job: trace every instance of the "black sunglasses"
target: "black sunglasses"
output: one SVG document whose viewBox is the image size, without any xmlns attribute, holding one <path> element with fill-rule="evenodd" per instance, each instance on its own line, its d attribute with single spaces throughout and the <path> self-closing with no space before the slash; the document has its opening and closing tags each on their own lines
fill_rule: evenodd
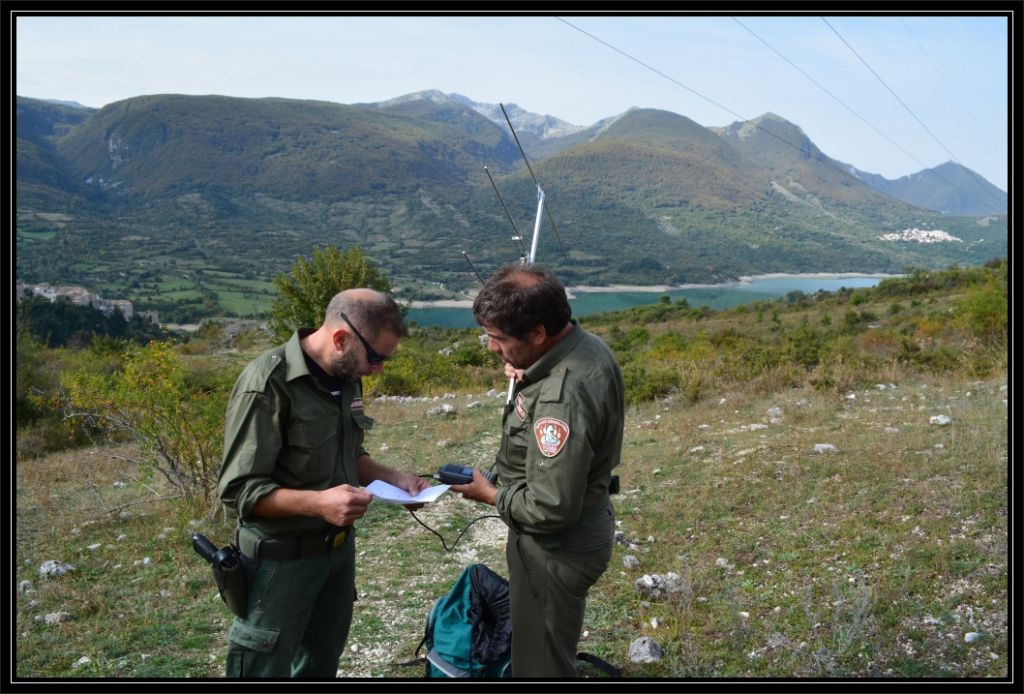
<svg viewBox="0 0 1024 694">
<path fill-rule="evenodd" d="M 340 316 L 352 330 L 354 335 L 360 340 L 366 351 L 367 360 L 369 364 L 374 365 L 380 364 L 391 358 L 387 356 L 382 355 L 372 348 L 368 342 L 355 327 L 344 312 L 338 312 Z"/>
</svg>

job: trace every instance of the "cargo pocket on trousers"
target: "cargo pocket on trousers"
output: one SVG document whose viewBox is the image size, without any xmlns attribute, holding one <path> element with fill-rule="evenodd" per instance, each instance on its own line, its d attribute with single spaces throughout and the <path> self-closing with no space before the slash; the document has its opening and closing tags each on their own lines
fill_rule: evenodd
<svg viewBox="0 0 1024 694">
<path fill-rule="evenodd" d="M 262 653 L 268 653 L 274 649 L 280 630 L 254 626 L 236 619 L 232 624 L 228 636 L 230 641 L 241 648 Z"/>
</svg>

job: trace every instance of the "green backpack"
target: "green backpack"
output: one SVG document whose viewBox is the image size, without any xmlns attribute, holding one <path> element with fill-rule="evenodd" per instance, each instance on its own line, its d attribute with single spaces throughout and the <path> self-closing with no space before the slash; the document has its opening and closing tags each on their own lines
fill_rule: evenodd
<svg viewBox="0 0 1024 694">
<path fill-rule="evenodd" d="M 424 637 L 416 652 L 426 645 L 426 677 L 431 678 L 499 678 L 509 676 L 511 640 L 508 581 L 482 564 L 474 564 L 465 568 L 449 592 L 435 602 L 428 616 Z"/>
</svg>

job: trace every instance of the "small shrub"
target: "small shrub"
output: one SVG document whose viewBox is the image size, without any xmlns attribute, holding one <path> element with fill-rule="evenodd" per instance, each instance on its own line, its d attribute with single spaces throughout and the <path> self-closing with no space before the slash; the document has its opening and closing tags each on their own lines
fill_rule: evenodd
<svg viewBox="0 0 1024 694">
<path fill-rule="evenodd" d="M 710 387 L 709 378 L 706 370 L 699 364 L 691 364 L 688 368 L 684 368 L 678 378 L 678 392 L 688 403 L 693 404 L 698 402 Z"/>
<path fill-rule="evenodd" d="M 784 363 L 766 368 L 747 382 L 751 392 L 759 394 L 770 394 L 777 393 L 790 388 L 801 387 L 807 381 L 807 369 L 790 363 Z"/>
<path fill-rule="evenodd" d="M 458 368 L 452 360 L 427 348 L 410 344 L 405 346 L 388 362 L 380 373 L 363 379 L 364 395 L 397 395 L 422 396 L 440 388 L 449 389 L 457 389 L 469 385 L 469 378 L 465 371 Z"/>
<path fill-rule="evenodd" d="M 819 354 L 822 348 L 823 336 L 805 323 L 787 336 L 787 346 L 785 351 L 786 357 L 795 363 L 805 367 L 810 370 L 819 363 Z"/>
<path fill-rule="evenodd" d="M 213 508 L 213 493 L 219 468 L 228 377 L 224 376 L 219 387 L 197 390 L 190 386 L 184 363 L 170 342 L 153 342 L 143 348 L 133 347 L 118 363 L 118 370 L 112 373 L 99 372 L 91 364 L 66 370 L 61 375 L 62 400 L 67 414 L 102 432 L 132 437 L 141 451 L 138 462 L 145 473 L 160 472 L 181 495 L 186 505 L 201 513 Z"/>
<path fill-rule="evenodd" d="M 625 388 L 625 399 L 628 404 L 637 404 L 667 395 L 679 385 L 679 376 L 676 370 L 669 367 L 635 361 L 625 365 L 622 369 Z"/>
<path fill-rule="evenodd" d="M 487 349 L 477 341 L 473 340 L 468 342 L 460 341 L 451 354 L 451 359 L 454 365 L 468 367 L 499 366 L 499 358 Z"/>
<path fill-rule="evenodd" d="M 986 341 L 998 341 L 1005 340 L 1008 318 L 1007 294 L 1005 285 L 1000 287 L 992 280 L 983 285 L 972 289 L 957 303 L 957 307 L 962 316 L 961 320 L 976 337 Z"/>
</svg>

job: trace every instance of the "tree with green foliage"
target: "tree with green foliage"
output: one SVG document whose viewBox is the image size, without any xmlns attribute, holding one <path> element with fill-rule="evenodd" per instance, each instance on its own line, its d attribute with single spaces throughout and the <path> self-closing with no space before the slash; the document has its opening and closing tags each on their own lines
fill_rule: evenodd
<svg viewBox="0 0 1024 694">
<path fill-rule="evenodd" d="M 94 429 L 116 435 L 126 435 L 135 441 L 139 454 L 138 463 L 142 471 L 162 474 L 191 511 L 206 513 L 217 509 L 214 491 L 220 462 L 223 415 L 230 386 L 227 380 L 198 389 L 190 382 L 184 364 L 169 342 L 152 342 L 146 347 L 130 345 L 119 362 L 117 372 L 111 373 L 86 367 L 65 370 L 61 375 L 61 398 L 66 418 L 75 418 Z"/>
<path fill-rule="evenodd" d="M 356 287 L 367 287 L 384 292 L 391 292 L 390 280 L 367 259 L 361 248 L 354 246 L 342 251 L 330 244 L 323 248 L 314 248 L 311 259 L 299 257 L 288 273 L 275 276 L 273 281 L 278 293 L 271 310 L 270 327 L 279 339 L 287 339 L 294 330 L 303 327 L 318 327 L 323 321 L 326 308 L 333 296 L 343 290 Z"/>
</svg>

